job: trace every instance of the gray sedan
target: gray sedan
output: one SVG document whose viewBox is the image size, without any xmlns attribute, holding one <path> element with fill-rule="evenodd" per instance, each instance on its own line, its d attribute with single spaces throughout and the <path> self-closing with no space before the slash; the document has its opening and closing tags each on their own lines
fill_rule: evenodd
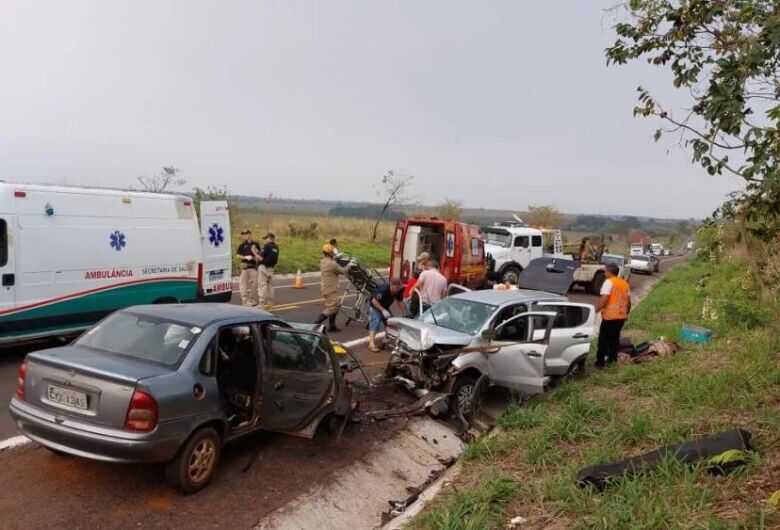
<svg viewBox="0 0 780 530">
<path fill-rule="evenodd" d="M 222 304 L 134 306 L 111 315 L 68 346 L 30 353 L 19 369 L 19 386 L 9 408 L 20 432 L 53 451 L 109 462 L 166 462 L 166 477 L 187 494 L 205 487 L 214 476 L 223 444 L 261 429 L 312 437 L 321 421 L 330 416 L 348 416 L 352 403 L 350 387 L 346 385 L 333 345 L 322 333 L 308 329 L 299 329 L 263 311 Z"/>
</svg>

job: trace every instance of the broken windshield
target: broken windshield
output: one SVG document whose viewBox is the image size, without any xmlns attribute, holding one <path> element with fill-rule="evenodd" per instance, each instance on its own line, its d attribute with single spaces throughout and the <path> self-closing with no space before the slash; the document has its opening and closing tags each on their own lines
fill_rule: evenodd
<svg viewBox="0 0 780 530">
<path fill-rule="evenodd" d="M 447 298 L 434 305 L 423 314 L 421 321 L 473 336 L 478 334 L 496 310 L 498 306 L 454 298 Z"/>
</svg>

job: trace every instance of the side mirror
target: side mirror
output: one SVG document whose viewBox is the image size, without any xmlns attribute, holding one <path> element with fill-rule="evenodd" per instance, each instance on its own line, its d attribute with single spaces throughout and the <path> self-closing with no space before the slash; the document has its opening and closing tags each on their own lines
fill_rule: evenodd
<svg viewBox="0 0 780 530">
<path fill-rule="evenodd" d="M 490 342 L 496 339 L 496 331 L 493 329 L 488 329 L 483 331 L 482 330 L 481 336 L 482 340 L 486 342 Z"/>
</svg>

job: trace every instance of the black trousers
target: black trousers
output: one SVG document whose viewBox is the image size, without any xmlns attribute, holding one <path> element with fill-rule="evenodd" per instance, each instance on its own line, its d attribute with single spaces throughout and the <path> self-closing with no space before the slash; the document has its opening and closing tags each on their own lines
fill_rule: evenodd
<svg viewBox="0 0 780 530">
<path fill-rule="evenodd" d="M 610 363 L 617 362 L 621 332 L 626 320 L 602 320 L 599 333 L 598 342 L 598 347 L 596 365 L 601 366 Z"/>
</svg>

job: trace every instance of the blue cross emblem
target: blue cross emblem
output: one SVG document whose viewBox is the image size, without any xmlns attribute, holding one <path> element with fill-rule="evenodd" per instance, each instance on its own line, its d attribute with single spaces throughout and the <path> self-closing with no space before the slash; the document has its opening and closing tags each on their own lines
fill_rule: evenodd
<svg viewBox="0 0 780 530">
<path fill-rule="evenodd" d="M 210 243 L 216 247 L 219 247 L 224 241 L 224 229 L 215 222 L 209 229 L 209 239 Z"/>
<path fill-rule="evenodd" d="M 126 236 L 121 232 L 117 230 L 110 234 L 110 246 L 117 251 L 121 251 L 127 244 Z"/>
</svg>

